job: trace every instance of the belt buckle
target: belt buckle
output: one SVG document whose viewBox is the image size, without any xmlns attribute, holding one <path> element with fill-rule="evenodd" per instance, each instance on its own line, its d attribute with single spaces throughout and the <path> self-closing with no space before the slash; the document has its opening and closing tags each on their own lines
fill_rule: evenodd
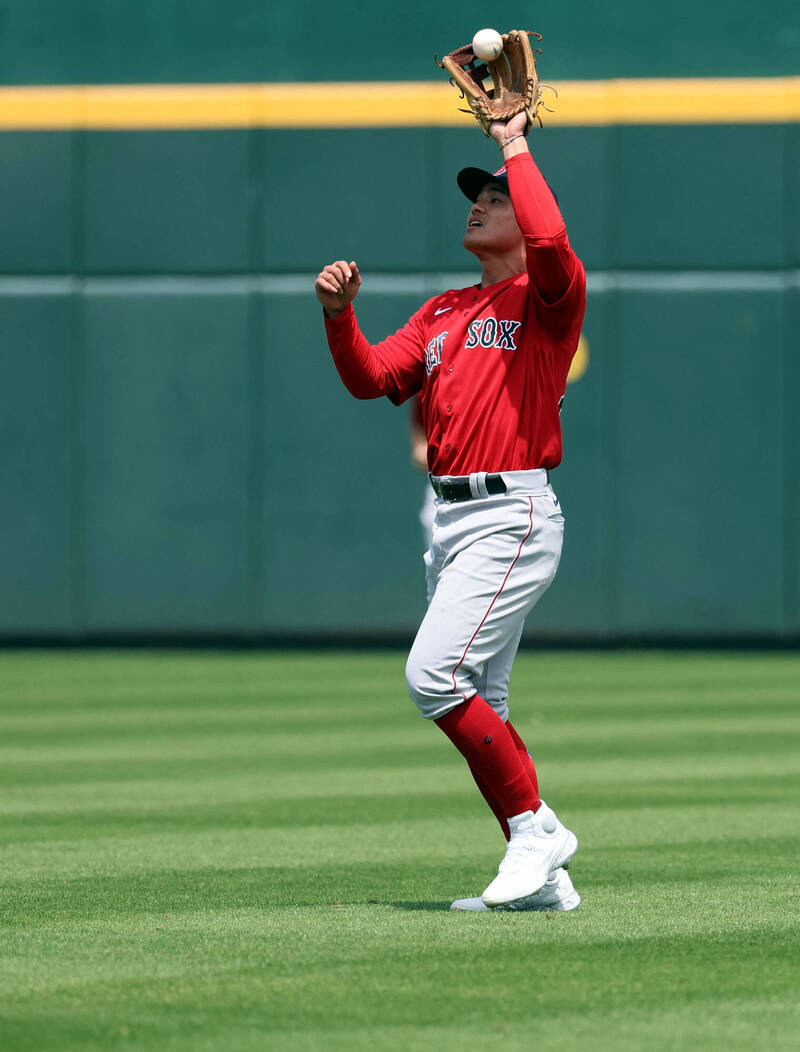
<svg viewBox="0 0 800 1052">
<path fill-rule="evenodd" d="M 431 478 L 434 490 L 438 497 L 446 503 L 456 503 L 471 499 L 471 495 L 468 483 L 464 478 L 456 476 L 439 476 L 434 484 L 432 475 Z"/>
<path fill-rule="evenodd" d="M 445 492 L 444 500 L 449 503 L 457 503 L 460 499 L 457 489 L 457 481 L 455 476 L 445 476 L 442 480 L 444 484 L 443 488 Z"/>
<path fill-rule="evenodd" d="M 444 476 L 436 477 L 434 482 L 434 477 L 432 477 L 433 488 L 438 498 L 446 502 L 450 502 L 449 491 L 449 484 L 451 480 L 452 476 Z"/>
<path fill-rule="evenodd" d="M 443 499 L 450 503 L 458 503 L 469 499 L 469 491 L 464 492 L 464 481 L 461 477 L 453 476 L 446 476 L 444 480 L 445 482 L 445 488 L 447 495 Z"/>
</svg>

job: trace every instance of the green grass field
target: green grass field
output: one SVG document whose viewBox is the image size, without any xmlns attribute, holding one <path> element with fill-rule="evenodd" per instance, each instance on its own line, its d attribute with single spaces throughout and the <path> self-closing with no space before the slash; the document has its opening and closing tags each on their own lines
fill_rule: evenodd
<svg viewBox="0 0 800 1052">
<path fill-rule="evenodd" d="M 800 654 L 523 653 L 512 681 L 512 712 L 537 761 L 544 796 L 582 841 L 570 871 L 584 905 L 571 914 L 453 914 L 451 898 L 479 894 L 494 873 L 505 843 L 457 754 L 439 731 L 419 718 L 404 691 L 404 654 L 0 653 L 0 903 L 0 1048 L 4 1050 L 100 1050 L 498 1050 L 564 1047 L 579 1050 L 795 1049 L 800 1031 L 798 873 L 800 838 Z"/>
</svg>

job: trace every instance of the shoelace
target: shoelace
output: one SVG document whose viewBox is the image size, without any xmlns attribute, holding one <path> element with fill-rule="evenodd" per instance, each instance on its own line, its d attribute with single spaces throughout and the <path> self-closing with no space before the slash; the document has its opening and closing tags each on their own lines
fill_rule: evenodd
<svg viewBox="0 0 800 1052">
<path fill-rule="evenodd" d="M 511 840 L 508 845 L 506 853 L 500 864 L 498 872 L 515 872 L 524 867 L 527 863 L 531 852 L 535 851 L 537 845 L 533 838 L 519 837 Z"/>
</svg>

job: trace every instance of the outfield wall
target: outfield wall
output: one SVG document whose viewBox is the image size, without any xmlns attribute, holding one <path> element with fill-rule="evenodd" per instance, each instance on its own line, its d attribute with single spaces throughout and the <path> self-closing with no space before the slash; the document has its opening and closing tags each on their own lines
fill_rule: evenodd
<svg viewBox="0 0 800 1052">
<path fill-rule="evenodd" d="M 375 340 L 398 327 L 426 296 L 477 277 L 459 242 L 467 208 L 452 179 L 462 164 L 494 165 L 497 153 L 466 119 L 454 127 L 101 129 L 82 123 L 0 131 L 0 493 L 0 638 L 195 633 L 231 637 L 409 634 L 424 608 L 418 511 L 424 482 L 409 464 L 406 409 L 351 400 L 330 364 L 312 284 L 318 267 L 333 257 L 358 258 L 365 279 L 357 307 L 365 332 Z M 559 195 L 573 242 L 589 270 L 585 371 L 569 385 L 564 415 L 566 461 L 553 478 L 567 513 L 567 540 L 557 582 L 528 623 L 531 638 L 800 638 L 800 436 L 795 411 L 800 313 L 800 124 L 791 120 L 746 123 L 559 125 L 557 117 L 533 137 L 535 155 Z M 2 83 L 231 80 L 238 45 L 240 78 L 291 79 L 280 64 L 259 73 L 236 32 L 260 39 L 268 24 L 241 0 L 210 64 L 210 5 L 139 4 L 140 22 L 115 3 L 72 5 L 76 25 L 91 14 L 103 45 L 82 53 L 65 22 L 60 50 L 23 15 L 34 7 L 3 1 Z M 759 21 L 759 61 L 776 58 L 775 68 L 731 68 L 737 23 L 735 4 L 707 73 L 791 73 L 796 47 L 780 3 Z M 557 67 L 563 77 L 592 76 L 590 36 L 571 35 L 558 23 L 571 48 Z M 637 76 L 640 58 L 628 40 L 608 72 Z M 649 75 L 667 72 L 653 34 Z M 698 73 L 691 46 L 681 74 Z M 178 50 L 178 24 L 192 45 Z M 314 79 L 300 64 L 293 79 Z M 47 9 L 60 19 L 67 4 Z"/>
<path fill-rule="evenodd" d="M 333 4 L 318 0 L 279 3 L 269 0 L 105 0 L 0 0 L 0 84 L 31 84 L 285 81 L 422 80 L 434 78 L 433 57 L 467 42 L 487 21 L 503 30 L 514 27 L 536 30 L 543 36 L 547 76 L 557 78 L 760 76 L 796 75 L 800 70 L 800 18 L 795 0 L 765 0 L 756 8 L 747 0 L 674 0 L 668 9 L 631 0 L 600 6 L 592 0 L 537 6 L 513 0 L 495 0 L 489 13 L 484 0 L 461 0 L 456 4 L 409 0 L 402 4 L 346 0 Z"/>
</svg>

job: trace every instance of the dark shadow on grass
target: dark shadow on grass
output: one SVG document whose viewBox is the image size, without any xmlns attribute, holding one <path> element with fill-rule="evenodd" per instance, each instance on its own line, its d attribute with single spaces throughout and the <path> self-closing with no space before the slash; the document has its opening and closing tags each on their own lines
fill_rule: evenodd
<svg viewBox="0 0 800 1052">
<path fill-rule="evenodd" d="M 396 909 L 410 911 L 420 911 L 437 912 L 450 910 L 450 900 L 439 900 L 437 901 L 396 901 L 389 904 Z"/>
</svg>

